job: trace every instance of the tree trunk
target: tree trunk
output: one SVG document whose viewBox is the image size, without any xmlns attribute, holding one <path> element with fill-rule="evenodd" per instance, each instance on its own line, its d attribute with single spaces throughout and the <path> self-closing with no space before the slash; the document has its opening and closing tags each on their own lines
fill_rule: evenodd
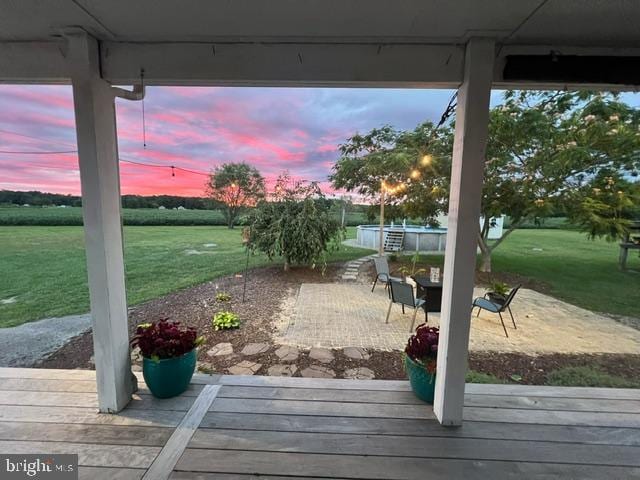
<svg viewBox="0 0 640 480">
<path fill-rule="evenodd" d="M 481 263 L 479 269 L 482 272 L 491 272 L 492 265 L 491 264 L 491 259 L 492 249 L 487 245 L 486 238 L 484 235 L 484 232 L 480 231 L 478 235 L 478 245 L 481 251 Z"/>
<path fill-rule="evenodd" d="M 492 252 L 491 251 L 487 249 L 486 251 L 482 251 L 481 254 L 481 258 L 480 271 L 490 273 L 492 270 L 492 261 L 491 263 L 492 257 Z"/>
<path fill-rule="evenodd" d="M 283 267 L 285 272 L 288 272 L 290 268 L 290 264 L 288 259 L 285 259 L 284 263 L 284 267 Z"/>
</svg>

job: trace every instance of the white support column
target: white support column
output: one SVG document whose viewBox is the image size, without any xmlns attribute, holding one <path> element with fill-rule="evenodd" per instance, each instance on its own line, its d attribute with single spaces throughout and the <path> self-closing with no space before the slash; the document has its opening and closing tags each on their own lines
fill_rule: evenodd
<svg viewBox="0 0 640 480">
<path fill-rule="evenodd" d="M 465 56 L 464 79 L 458 93 L 449 205 L 447 238 L 444 271 L 442 306 L 434 411 L 442 425 L 458 425 L 462 422 L 470 324 L 470 314 L 474 283 L 476 260 L 478 227 L 483 177 L 485 151 L 488 131 L 489 105 L 495 53 L 494 41 L 486 39 L 472 38 L 467 44 Z"/>
<path fill-rule="evenodd" d="M 131 374 L 123 252 L 123 242 L 121 220 L 121 208 L 114 93 L 110 85 L 100 77 L 98 44 L 96 40 L 83 32 L 74 32 L 68 35 L 69 46 L 67 57 L 72 79 L 81 182 L 87 266 L 93 327 L 93 338 L 100 412 L 114 413 L 123 409 L 131 399 L 131 393 L 136 390 L 135 377 Z"/>
</svg>

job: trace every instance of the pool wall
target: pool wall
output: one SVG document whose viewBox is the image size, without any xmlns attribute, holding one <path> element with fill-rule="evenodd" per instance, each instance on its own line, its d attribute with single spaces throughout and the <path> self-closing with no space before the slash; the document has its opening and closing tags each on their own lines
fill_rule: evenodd
<svg viewBox="0 0 640 480">
<path fill-rule="evenodd" d="M 446 245 L 446 229 L 438 228 L 429 228 L 417 226 L 411 226 L 403 227 L 400 225 L 396 226 L 384 225 L 385 238 L 387 232 L 391 230 L 405 230 L 403 250 L 408 251 L 433 252 L 444 252 Z M 375 249 L 379 249 L 379 233 L 380 227 L 377 225 L 362 225 L 357 227 L 357 237 L 356 241 L 357 245 L 368 248 Z"/>
</svg>

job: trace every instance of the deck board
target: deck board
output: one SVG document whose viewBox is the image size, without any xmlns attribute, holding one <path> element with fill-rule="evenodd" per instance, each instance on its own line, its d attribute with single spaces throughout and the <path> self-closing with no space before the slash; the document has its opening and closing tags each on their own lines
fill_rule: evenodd
<svg viewBox="0 0 640 480">
<path fill-rule="evenodd" d="M 94 371 L 39 370 L 0 368 L 0 450 L 9 453 L 79 453 L 81 479 L 139 480 L 143 478 L 169 478 L 175 480 L 215 480 L 375 479 L 396 480 L 465 478 L 470 479 L 574 478 L 587 479 L 640 479 L 640 390 L 548 387 L 512 385 L 468 385 L 465 397 L 465 424 L 460 428 L 444 428 L 436 422 L 431 408 L 414 397 L 407 382 L 206 375 L 196 375 L 188 391 L 179 397 L 160 401 L 150 395 L 139 372 L 139 389 L 129 407 L 117 415 L 98 414 Z M 204 403 L 204 392 L 216 390 L 218 396 Z M 188 412 L 199 410 L 196 422 Z"/>
</svg>

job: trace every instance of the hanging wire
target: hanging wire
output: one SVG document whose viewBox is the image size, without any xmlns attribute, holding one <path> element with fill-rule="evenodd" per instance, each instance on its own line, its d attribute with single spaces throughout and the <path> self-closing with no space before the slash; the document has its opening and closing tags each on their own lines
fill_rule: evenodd
<svg viewBox="0 0 640 480">
<path fill-rule="evenodd" d="M 143 149 L 146 149 L 147 146 L 146 141 L 146 130 L 145 107 L 145 99 L 143 95 L 142 102 L 142 123 L 143 145 Z M 144 92 L 144 70 L 145 69 L 141 68 L 140 73 L 141 85 Z"/>
</svg>

